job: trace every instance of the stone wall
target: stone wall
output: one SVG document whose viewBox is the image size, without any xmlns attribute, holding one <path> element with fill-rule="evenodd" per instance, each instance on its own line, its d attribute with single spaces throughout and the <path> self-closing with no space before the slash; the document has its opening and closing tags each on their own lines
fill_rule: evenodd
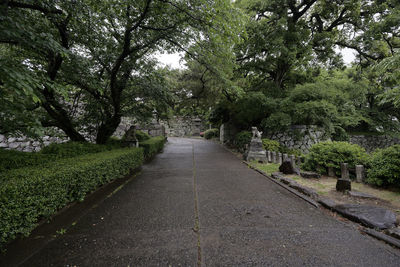
<svg viewBox="0 0 400 267">
<path fill-rule="evenodd" d="M 186 136 L 199 136 L 201 132 L 206 131 L 204 130 L 208 129 L 204 122 L 199 118 L 175 116 L 169 120 L 162 123 L 165 127 L 166 133 L 169 136 L 181 137 Z"/>
<path fill-rule="evenodd" d="M 35 152 L 40 151 L 43 147 L 48 145 L 52 143 L 60 143 L 65 142 L 69 139 L 65 137 L 49 136 L 47 135 L 41 138 L 41 140 L 37 140 L 25 137 L 24 136 L 20 137 L 16 137 L 0 135 L 0 148 L 16 150 L 26 152 Z"/>
<path fill-rule="evenodd" d="M 297 125 L 293 125 L 287 131 L 283 132 L 267 133 L 265 134 L 267 138 L 278 141 L 281 144 L 291 149 L 297 149 L 304 153 L 307 153 L 312 145 L 329 139 L 325 136 L 325 132 L 321 129 L 315 126 Z"/>
<path fill-rule="evenodd" d="M 371 152 L 379 148 L 385 148 L 391 146 L 395 144 L 400 144 L 400 139 L 398 138 L 385 135 L 377 136 L 354 135 L 351 135 L 349 139 L 350 143 L 359 145 L 364 148 L 365 148 L 367 152 Z"/>
</svg>

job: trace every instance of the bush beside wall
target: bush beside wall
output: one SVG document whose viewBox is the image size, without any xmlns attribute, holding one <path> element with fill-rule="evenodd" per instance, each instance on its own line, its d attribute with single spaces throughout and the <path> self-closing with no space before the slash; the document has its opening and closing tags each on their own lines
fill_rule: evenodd
<svg viewBox="0 0 400 267">
<path fill-rule="evenodd" d="M 379 149 L 374 152 L 369 163 L 370 167 L 368 170 L 367 181 L 368 183 L 380 186 L 395 186 L 400 188 L 400 145 L 394 145 L 384 149 Z"/>
<path fill-rule="evenodd" d="M 329 166 L 330 167 L 334 168 L 336 175 L 340 176 L 341 170 L 340 163 L 348 163 L 350 168 L 354 169 L 356 164 L 365 164 L 368 160 L 368 155 L 365 151 L 365 149 L 357 145 L 346 142 L 333 142 L 327 141 L 325 142 L 321 142 L 312 146 L 309 152 L 305 158 L 305 163 L 301 166 L 306 170 L 316 171 L 322 174 L 326 174 Z"/>
</svg>

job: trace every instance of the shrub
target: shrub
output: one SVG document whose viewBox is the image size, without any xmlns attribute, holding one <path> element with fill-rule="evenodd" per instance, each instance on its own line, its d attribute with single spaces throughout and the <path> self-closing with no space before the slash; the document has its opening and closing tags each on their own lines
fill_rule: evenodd
<svg viewBox="0 0 400 267">
<path fill-rule="evenodd" d="M 139 142 L 139 146 L 143 148 L 144 150 L 144 155 L 145 159 L 148 159 L 154 156 L 154 155 L 162 150 L 166 141 L 166 138 L 163 136 L 158 136 L 149 139 L 143 142 Z"/>
<path fill-rule="evenodd" d="M 306 155 L 305 162 L 302 167 L 307 170 L 318 171 L 319 173 L 326 174 L 328 167 L 333 167 L 336 174 L 340 176 L 340 163 L 348 163 L 350 168 L 355 168 L 355 164 L 364 164 L 367 162 L 368 156 L 365 149 L 355 144 L 351 144 L 346 142 L 334 142 L 326 141 L 315 144 L 311 147 L 309 153 Z"/>
<path fill-rule="evenodd" d="M 33 152 L 23 152 L 12 150 L 8 150 L 0 149 L 0 173 L 8 170 L 25 167 L 43 164 L 50 162 L 54 160 L 54 155 L 43 155 L 39 153 Z"/>
<path fill-rule="evenodd" d="M 137 130 L 135 134 L 136 134 L 136 138 L 137 138 L 139 142 L 142 142 L 150 139 L 151 137 L 150 135 L 142 131 L 138 130 Z"/>
<path fill-rule="evenodd" d="M 383 149 L 379 149 L 374 152 L 371 159 L 369 163 L 370 167 L 368 171 L 367 177 L 367 182 L 373 184 L 380 186 L 395 186 L 400 187 L 400 145 L 396 145 Z"/>
<path fill-rule="evenodd" d="M 111 146 L 101 145 L 85 142 L 75 142 L 72 141 L 68 142 L 59 144 L 55 143 L 49 145 L 43 148 L 40 152 L 42 154 L 52 154 L 58 158 L 68 158 L 86 154 L 103 152 L 104 151 L 111 150 L 112 148 Z"/>
<path fill-rule="evenodd" d="M 47 218 L 71 202 L 78 200 L 83 200 L 86 194 L 94 190 L 99 186 L 107 183 L 112 180 L 123 176 L 129 174 L 130 170 L 140 167 L 143 161 L 143 150 L 139 148 L 125 148 L 94 154 L 90 154 L 72 158 L 55 161 L 50 165 L 45 168 L 41 167 L 27 167 L 0 173 L 0 246 L 13 239 L 19 234 L 28 235 L 40 219 Z"/>
<path fill-rule="evenodd" d="M 263 140 L 262 138 L 263 147 L 265 150 L 270 151 L 280 151 L 281 146 L 279 142 L 274 140 L 269 140 L 271 139 L 264 138 Z"/>
<path fill-rule="evenodd" d="M 236 135 L 234 140 L 234 144 L 236 148 L 240 151 L 244 152 L 245 148 L 246 145 L 250 143 L 252 137 L 252 133 L 248 131 L 242 131 L 237 134 Z"/>
<path fill-rule="evenodd" d="M 214 137 L 218 137 L 219 135 L 219 130 L 215 128 L 207 130 L 204 133 L 204 138 L 206 139 L 210 139 Z"/>
</svg>

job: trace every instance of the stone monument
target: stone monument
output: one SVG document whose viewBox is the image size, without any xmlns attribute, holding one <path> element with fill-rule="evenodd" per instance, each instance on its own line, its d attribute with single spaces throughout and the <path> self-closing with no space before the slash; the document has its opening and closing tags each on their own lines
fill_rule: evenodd
<svg viewBox="0 0 400 267">
<path fill-rule="evenodd" d="M 245 157 L 246 161 L 250 161 L 254 160 L 258 162 L 262 162 L 267 163 L 266 151 L 263 147 L 261 139 L 262 132 L 259 132 L 256 127 L 252 127 L 252 133 L 253 135 L 248 149 L 245 155 Z"/>
<path fill-rule="evenodd" d="M 341 163 L 341 178 L 337 179 L 336 188 L 337 191 L 343 192 L 347 191 L 351 191 L 351 181 L 349 175 L 348 163 Z"/>
<path fill-rule="evenodd" d="M 136 128 L 135 126 L 131 126 L 126 132 L 123 137 L 124 143 L 126 146 L 131 147 L 139 147 L 139 142 L 136 136 Z"/>
</svg>

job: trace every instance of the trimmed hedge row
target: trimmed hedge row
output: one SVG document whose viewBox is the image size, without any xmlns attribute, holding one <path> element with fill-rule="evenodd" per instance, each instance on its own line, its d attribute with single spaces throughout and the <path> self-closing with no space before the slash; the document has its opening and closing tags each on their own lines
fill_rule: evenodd
<svg viewBox="0 0 400 267">
<path fill-rule="evenodd" d="M 31 166 L 43 164 L 49 162 L 54 161 L 54 155 L 43 155 L 39 153 L 33 152 L 32 153 L 28 152 L 23 152 L 11 150 L 0 149 L 0 173 L 8 170 Z"/>
<path fill-rule="evenodd" d="M 166 138 L 162 136 L 156 136 L 158 137 L 154 137 L 142 142 L 139 142 L 139 146 L 143 148 L 144 150 L 144 155 L 145 159 L 147 159 L 151 158 L 156 154 L 162 150 L 166 141 Z"/>
<path fill-rule="evenodd" d="M 30 167 L 17 169 L 2 173 L 0 177 L 0 246 L 13 239 L 19 234 L 28 235 L 40 219 L 47 218 L 71 202 L 83 200 L 86 194 L 94 190 L 98 187 L 111 181 L 129 174 L 130 170 L 140 167 L 143 162 L 143 150 L 140 148 L 126 148 L 121 149 L 76 157 L 57 161 L 45 168 L 39 167 Z"/>
<path fill-rule="evenodd" d="M 58 144 L 51 144 L 45 147 L 39 152 L 23 152 L 11 150 L 0 149 L 0 173 L 4 171 L 26 167 L 39 165 L 44 166 L 56 160 L 64 158 L 69 158 L 92 153 L 97 153 L 114 149 L 121 148 L 121 142 L 118 140 L 111 140 L 113 141 L 105 145 L 101 145 L 89 143 L 75 142 L 69 142 Z"/>
</svg>

